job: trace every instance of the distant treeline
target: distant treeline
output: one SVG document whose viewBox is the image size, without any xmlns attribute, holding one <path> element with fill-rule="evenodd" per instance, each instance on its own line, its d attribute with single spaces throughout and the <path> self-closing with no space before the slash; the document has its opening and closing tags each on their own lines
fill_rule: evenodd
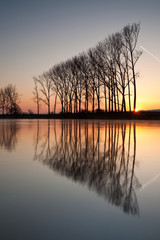
<svg viewBox="0 0 160 240">
<path fill-rule="evenodd" d="M 58 64 L 42 74 L 33 78 L 35 86 L 34 89 L 34 100 L 37 105 L 37 112 L 39 115 L 40 102 L 43 102 L 48 108 L 48 114 L 50 114 L 51 102 L 51 98 L 53 98 L 53 112 L 56 113 L 56 106 L 60 103 L 62 113 L 76 113 L 84 111 L 86 112 L 90 111 L 95 112 L 103 110 L 107 112 L 119 112 L 134 111 L 136 108 L 136 81 L 138 74 L 135 70 L 135 66 L 142 52 L 136 50 L 136 46 L 140 29 L 140 23 L 135 23 L 126 26 L 119 32 L 117 32 L 108 37 L 103 41 L 98 43 L 96 47 L 90 49 L 86 52 Z"/>
<path fill-rule="evenodd" d="M 21 114 L 22 112 L 22 111 L 19 105 L 20 101 L 20 96 L 16 88 L 16 87 L 11 84 L 9 84 L 9 85 L 3 88 L 0 88 L 0 113 L 4 115 L 5 114 L 12 114 L 10 115 L 17 114 Z"/>
</svg>

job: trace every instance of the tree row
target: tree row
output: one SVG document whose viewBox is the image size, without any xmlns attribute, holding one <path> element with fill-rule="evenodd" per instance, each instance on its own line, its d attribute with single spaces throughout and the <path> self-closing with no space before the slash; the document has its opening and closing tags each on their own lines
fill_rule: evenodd
<svg viewBox="0 0 160 240">
<path fill-rule="evenodd" d="M 54 66 L 39 76 L 33 78 L 35 86 L 34 89 L 34 100 L 37 105 L 37 111 L 39 114 L 40 102 L 42 102 L 48 107 L 48 114 L 51 114 L 51 106 L 55 114 L 58 105 L 59 105 L 62 113 L 79 113 L 83 111 L 87 112 L 92 111 L 92 112 L 104 110 L 106 112 L 118 112 L 135 111 L 136 107 L 137 94 L 136 93 L 136 85 L 138 74 L 135 69 L 136 63 L 143 52 L 135 50 L 137 44 L 140 28 L 140 23 L 135 23 L 126 26 L 119 32 L 117 32 L 109 36 L 103 41 L 98 43 L 95 48 L 91 48 L 86 52 L 74 57 Z"/>
</svg>

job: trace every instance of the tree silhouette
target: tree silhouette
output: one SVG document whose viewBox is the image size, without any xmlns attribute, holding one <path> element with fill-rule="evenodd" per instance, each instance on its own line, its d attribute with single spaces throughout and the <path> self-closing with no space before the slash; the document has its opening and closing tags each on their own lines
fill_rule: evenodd
<svg viewBox="0 0 160 240">
<path fill-rule="evenodd" d="M 48 71 L 37 77 L 37 83 L 39 84 L 40 92 L 44 95 L 41 99 L 48 107 L 48 112 L 50 112 L 50 97 L 54 96 L 55 100 L 54 107 L 54 113 L 58 101 L 61 105 L 61 112 L 64 113 L 72 112 L 76 113 L 84 111 L 87 113 L 91 110 L 93 113 L 96 111 L 100 112 L 102 108 L 106 112 L 118 112 L 135 111 L 136 107 L 136 80 L 138 76 L 135 69 L 136 63 L 143 52 L 135 50 L 137 44 L 140 28 L 140 23 L 135 23 L 126 26 L 120 31 L 108 36 L 105 40 L 98 43 L 95 48 L 89 49 L 86 53 L 82 53 L 77 56 L 67 60 L 66 62 L 62 62 L 54 66 Z"/>
<path fill-rule="evenodd" d="M 13 115 L 14 114 L 18 114 L 22 113 L 22 111 L 19 105 L 20 101 L 20 95 L 17 90 L 16 87 L 11 84 L 8 84 L 8 86 L 0 89 L 0 108 L 2 111 L 3 116 L 5 113 Z"/>
</svg>

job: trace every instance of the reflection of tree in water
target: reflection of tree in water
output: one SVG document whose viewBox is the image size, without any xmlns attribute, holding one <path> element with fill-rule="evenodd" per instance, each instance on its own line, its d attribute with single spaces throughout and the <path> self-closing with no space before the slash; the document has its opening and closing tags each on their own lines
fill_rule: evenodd
<svg viewBox="0 0 160 240">
<path fill-rule="evenodd" d="M 19 126 L 17 125 L 16 121 L 12 120 L 14 121 L 7 122 L 9 121 L 1 121 L 0 124 L 0 147 L 8 150 L 9 151 L 13 151 L 11 150 L 15 149 L 16 144 L 18 140 L 17 139 L 17 131 L 19 130 Z"/>
<path fill-rule="evenodd" d="M 95 121 L 90 122 L 86 121 L 75 121 L 61 120 L 61 126 L 56 126 L 57 122 L 55 120 L 52 127 L 49 120 L 47 134 L 45 137 L 40 136 L 40 127 L 38 122 L 37 127 L 37 139 L 35 149 L 35 154 L 34 159 L 38 159 L 60 174 L 86 185 L 103 197 L 109 202 L 121 208 L 124 212 L 135 215 L 139 214 L 138 204 L 135 192 L 135 188 L 139 187 L 140 185 L 134 173 L 136 153 L 136 128 L 135 123 L 130 123 L 126 124 L 126 122 L 107 121 L 103 122 Z M 53 139 L 53 147 L 51 144 Z"/>
</svg>

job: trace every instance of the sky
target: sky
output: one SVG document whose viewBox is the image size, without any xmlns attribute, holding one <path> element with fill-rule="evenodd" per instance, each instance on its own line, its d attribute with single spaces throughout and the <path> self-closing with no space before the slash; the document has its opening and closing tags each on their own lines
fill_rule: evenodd
<svg viewBox="0 0 160 240">
<path fill-rule="evenodd" d="M 137 49 L 143 50 L 143 54 L 137 64 L 136 69 L 141 74 L 137 80 L 137 108 L 141 110 L 154 109 L 160 109 L 160 60 L 160 32 L 159 28 L 160 24 L 160 0 L 118 0 L 87 0 L 31 0 L 0 0 L 0 87 L 5 87 L 9 82 L 16 86 L 21 95 L 21 107 L 24 112 L 31 108 L 34 112 L 37 109 L 32 100 L 33 85 L 33 77 L 42 73 L 56 64 L 66 60 L 94 46 L 110 34 L 120 30 L 129 23 L 137 22 L 141 21 L 141 28 L 137 45 Z"/>
</svg>

